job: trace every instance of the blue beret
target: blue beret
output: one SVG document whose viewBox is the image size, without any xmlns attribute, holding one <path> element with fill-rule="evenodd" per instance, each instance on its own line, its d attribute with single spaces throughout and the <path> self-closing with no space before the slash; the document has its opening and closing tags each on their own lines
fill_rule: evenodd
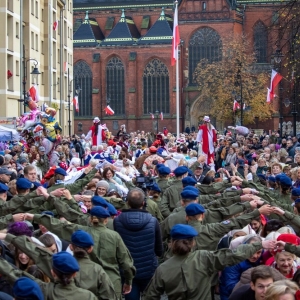
<svg viewBox="0 0 300 300">
<path fill-rule="evenodd" d="M 44 211 L 40 214 L 43 215 L 48 215 L 52 217 L 54 217 L 54 213 L 51 211 Z"/>
<path fill-rule="evenodd" d="M 200 194 L 198 189 L 190 186 L 189 188 L 184 188 L 182 192 L 181 193 L 181 198 L 184 199 L 192 199 L 192 200 L 196 199 L 199 195 Z"/>
<path fill-rule="evenodd" d="M 184 175 L 186 173 L 188 173 L 188 168 L 185 166 L 179 166 L 181 167 L 177 167 L 173 172 L 177 178 L 178 177 Z"/>
<path fill-rule="evenodd" d="M 258 174 L 257 176 L 262 179 L 265 180 L 267 180 L 266 176 L 263 174 Z"/>
<path fill-rule="evenodd" d="M 108 207 L 107 209 L 111 217 L 112 216 L 116 216 L 118 213 L 116 209 L 111 203 L 107 203 Z"/>
<path fill-rule="evenodd" d="M 170 168 L 162 165 L 162 166 L 158 168 L 158 171 L 160 175 L 169 175 L 171 172 Z"/>
<path fill-rule="evenodd" d="M 42 186 L 41 183 L 40 183 L 36 181 L 34 182 L 32 182 L 34 186 L 34 187 L 38 188 L 38 187 Z"/>
<path fill-rule="evenodd" d="M 185 209 L 187 217 L 188 216 L 194 216 L 196 215 L 205 213 L 205 208 L 201 205 L 197 203 L 192 203 L 188 205 L 187 205 Z"/>
<path fill-rule="evenodd" d="M 96 206 L 101 206 L 105 208 L 109 207 L 108 206 L 107 204 L 108 204 L 106 200 L 100 196 L 93 196 L 91 200 L 93 205 Z"/>
<path fill-rule="evenodd" d="M 193 238 L 198 235 L 198 233 L 193 227 L 189 225 L 178 224 L 173 226 L 170 233 L 171 237 L 173 240 L 188 239 Z"/>
<path fill-rule="evenodd" d="M 276 181 L 280 181 L 280 178 L 284 175 L 281 173 L 277 175 L 276 174 L 275 179 Z"/>
<path fill-rule="evenodd" d="M 0 193 L 4 193 L 8 191 L 9 189 L 10 188 L 6 185 L 2 183 L 0 183 Z"/>
<path fill-rule="evenodd" d="M 71 243 L 79 247 L 84 248 L 88 248 L 94 245 L 94 242 L 92 236 L 88 233 L 82 230 L 78 230 L 74 232 L 71 237 Z"/>
<path fill-rule="evenodd" d="M 157 170 L 158 169 L 164 166 L 164 164 L 160 163 L 156 165 Z"/>
<path fill-rule="evenodd" d="M 193 171 L 190 169 L 188 169 L 188 176 L 193 176 Z"/>
<path fill-rule="evenodd" d="M 291 191 L 292 195 L 293 196 L 300 196 L 300 188 L 296 188 L 292 189 L 292 193 Z"/>
<path fill-rule="evenodd" d="M 67 174 L 65 170 L 61 168 L 56 168 L 55 170 L 55 174 L 59 174 L 65 176 L 67 176 Z"/>
<path fill-rule="evenodd" d="M 161 190 L 157 183 L 153 183 L 150 187 L 149 185 L 149 190 L 152 190 L 157 192 L 161 192 Z"/>
<path fill-rule="evenodd" d="M 295 204 L 300 203 L 300 198 L 297 198 L 294 203 Z"/>
<path fill-rule="evenodd" d="M 292 182 L 290 178 L 287 176 L 281 176 L 280 179 L 280 184 L 283 184 L 287 186 L 292 186 Z"/>
<path fill-rule="evenodd" d="M 17 279 L 14 284 L 13 287 L 13 293 L 15 298 L 22 299 L 40 300 L 44 300 L 44 297 L 40 287 L 36 282 L 29 278 L 25 277 L 20 277 L 22 278 Z"/>
<path fill-rule="evenodd" d="M 274 176 L 269 176 L 268 179 L 268 181 L 274 182 L 275 184 L 276 180 Z"/>
<path fill-rule="evenodd" d="M 76 272 L 79 271 L 79 265 L 76 259 L 69 253 L 65 251 L 62 251 L 57 253 L 52 256 L 54 272 L 56 270 L 64 274 L 71 274 Z"/>
<path fill-rule="evenodd" d="M 19 178 L 18 180 L 17 178 L 16 185 L 17 187 L 21 189 L 28 189 L 32 188 L 33 185 L 32 182 L 25 178 Z"/>
<path fill-rule="evenodd" d="M 193 178 L 189 176 L 186 177 L 182 179 L 182 183 L 184 187 L 187 186 L 193 186 L 197 184 L 197 181 Z"/>
<path fill-rule="evenodd" d="M 90 214 L 91 216 L 95 216 L 99 218 L 106 218 L 110 217 L 109 211 L 104 208 L 100 206 L 96 206 L 91 209 Z"/>
</svg>

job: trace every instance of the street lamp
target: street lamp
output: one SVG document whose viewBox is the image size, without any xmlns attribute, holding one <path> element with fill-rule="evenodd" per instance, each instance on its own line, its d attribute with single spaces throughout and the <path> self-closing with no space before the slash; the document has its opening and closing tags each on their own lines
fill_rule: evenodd
<svg viewBox="0 0 300 300">
<path fill-rule="evenodd" d="M 24 114 L 26 110 L 26 106 L 28 99 L 28 95 L 26 90 L 27 74 L 27 65 L 29 61 L 34 61 L 34 67 L 31 73 L 29 73 L 33 75 L 33 78 L 37 79 L 36 80 L 37 82 L 38 75 L 40 75 L 41 74 L 38 69 L 37 64 L 38 66 L 38 61 L 35 59 L 30 58 L 26 60 L 25 55 L 25 50 L 24 48 L 23 55 L 23 82 L 22 80 L 23 88 L 23 99 L 19 101 L 23 102 L 24 112 Z"/>
<path fill-rule="evenodd" d="M 71 96 L 72 88 L 73 78 L 70 82 L 69 77 L 69 67 L 68 70 L 68 121 L 69 137 L 71 137 L 71 109 L 70 111 L 71 103 Z M 78 96 L 81 90 L 81 89 L 78 83 L 77 83 L 75 88 L 75 92 L 74 96 Z"/>
<path fill-rule="evenodd" d="M 277 45 L 277 48 L 273 54 L 272 57 L 273 58 L 275 71 L 279 72 L 281 67 L 281 63 L 283 56 L 283 55 L 279 47 Z M 279 82 L 279 96 L 278 94 L 279 102 L 279 116 L 280 134 L 280 138 L 282 138 L 282 131 L 283 117 L 282 106 L 281 95 L 281 91 L 282 87 L 281 86 L 281 82 Z"/>
<path fill-rule="evenodd" d="M 240 93 L 239 98 L 241 99 L 238 99 L 240 103 L 241 116 L 240 119 L 240 125 L 243 126 L 243 112 L 244 108 L 243 99 L 243 88 L 242 84 L 241 67 L 241 63 L 238 63 L 239 68 L 238 69 L 236 76 L 235 86 L 238 87 L 240 87 Z"/>
</svg>

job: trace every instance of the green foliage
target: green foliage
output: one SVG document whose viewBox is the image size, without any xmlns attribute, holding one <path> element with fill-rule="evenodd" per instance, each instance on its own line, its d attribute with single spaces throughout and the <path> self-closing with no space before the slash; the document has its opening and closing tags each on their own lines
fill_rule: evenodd
<svg viewBox="0 0 300 300">
<path fill-rule="evenodd" d="M 202 96 L 201 97 L 202 101 L 209 101 L 210 105 L 210 112 L 212 116 L 216 117 L 219 121 L 232 120 L 233 116 L 233 107 L 234 95 L 240 96 L 242 90 L 242 98 L 247 107 L 251 107 L 251 110 L 244 111 L 244 124 L 254 123 L 254 117 L 258 117 L 261 120 L 265 120 L 271 117 L 273 110 L 272 105 L 266 103 L 267 89 L 269 82 L 269 74 L 257 72 L 255 68 L 255 53 L 248 50 L 252 48 L 247 37 L 241 35 L 235 36 L 228 36 L 223 42 L 222 60 L 210 64 L 205 60 L 200 61 L 194 73 L 194 79 L 197 83 Z"/>
</svg>

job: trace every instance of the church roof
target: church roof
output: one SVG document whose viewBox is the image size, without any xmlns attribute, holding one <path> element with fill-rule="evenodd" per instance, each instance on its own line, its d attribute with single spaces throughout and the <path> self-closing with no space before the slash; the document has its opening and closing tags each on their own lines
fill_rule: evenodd
<svg viewBox="0 0 300 300">
<path fill-rule="evenodd" d="M 92 47 L 96 46 L 105 38 L 96 20 L 97 19 L 91 18 L 89 20 L 88 13 L 89 12 L 86 12 L 86 16 L 84 21 L 81 24 L 76 31 L 73 36 L 73 46 L 76 47 Z"/>
<path fill-rule="evenodd" d="M 172 43 L 173 27 L 173 20 L 171 16 L 165 14 L 163 9 L 161 14 L 159 18 L 143 37 L 142 36 L 138 42 L 138 44 L 170 44 Z"/>
<path fill-rule="evenodd" d="M 146 7 L 144 8 L 155 7 L 173 7 L 174 5 L 174 0 L 73 0 L 73 9 L 74 11 L 87 10 L 100 10 L 130 8 L 141 8 Z"/>
<path fill-rule="evenodd" d="M 140 38 L 140 34 L 132 18 L 130 17 L 125 16 L 124 11 L 125 10 L 122 10 L 122 14 L 120 19 L 119 21 L 115 26 L 110 33 L 105 39 L 106 40 L 102 41 L 100 46 L 117 45 L 131 45 L 136 44 L 137 40 Z"/>
</svg>

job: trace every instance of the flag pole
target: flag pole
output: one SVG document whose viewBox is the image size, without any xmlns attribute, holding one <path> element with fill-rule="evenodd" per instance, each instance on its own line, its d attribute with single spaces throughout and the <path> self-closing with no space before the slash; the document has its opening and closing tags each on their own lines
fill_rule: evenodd
<svg viewBox="0 0 300 300">
<path fill-rule="evenodd" d="M 177 139 L 179 139 L 179 112 L 180 114 L 179 105 L 179 64 L 178 49 L 178 45 L 176 45 L 177 56 L 176 63 L 176 131 Z M 178 1 L 176 0 L 175 3 L 175 12 L 177 15 L 176 17 L 178 21 Z"/>
</svg>

